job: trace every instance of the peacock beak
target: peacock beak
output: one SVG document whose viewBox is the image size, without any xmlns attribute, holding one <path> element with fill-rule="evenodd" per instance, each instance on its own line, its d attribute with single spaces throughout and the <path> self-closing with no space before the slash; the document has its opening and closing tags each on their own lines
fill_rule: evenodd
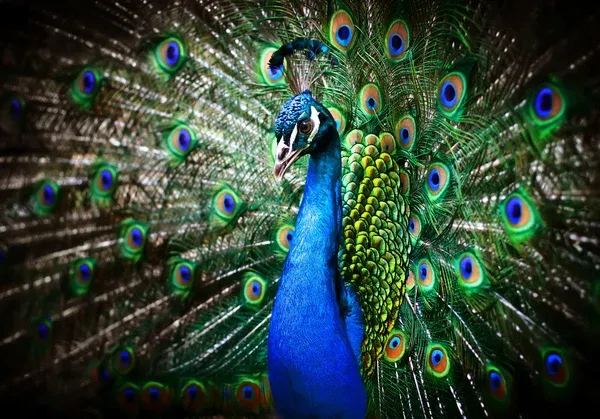
<svg viewBox="0 0 600 419">
<path fill-rule="evenodd" d="M 276 177 L 277 181 L 281 181 L 285 173 L 290 166 L 302 156 L 304 151 L 308 148 L 308 145 L 292 151 L 289 146 L 286 145 L 284 141 L 280 141 L 277 150 L 277 155 L 275 164 L 274 169 L 274 176 Z"/>
</svg>

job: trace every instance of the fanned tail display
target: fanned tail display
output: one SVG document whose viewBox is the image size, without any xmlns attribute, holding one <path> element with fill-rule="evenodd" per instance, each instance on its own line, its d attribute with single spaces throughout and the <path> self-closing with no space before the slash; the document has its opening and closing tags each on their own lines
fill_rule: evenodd
<svg viewBox="0 0 600 419">
<path fill-rule="evenodd" d="M 563 415 L 577 407 L 597 414 L 600 338 L 600 69 L 598 18 L 594 11 L 551 2 L 365 1 L 227 0 L 31 2 L 0 1 L 0 311 L 2 315 L 0 387 L 3 403 L 29 415 L 103 417 L 275 416 L 283 404 L 269 351 L 283 350 L 282 336 L 310 356 L 310 344 L 280 326 L 270 335 L 273 306 L 284 305 L 281 324 L 312 325 L 301 301 L 321 301 L 317 282 L 304 278 L 293 299 L 278 293 L 296 272 L 323 264 L 337 272 L 331 277 L 347 343 L 366 393 L 367 418 L 458 417 L 531 417 Z M 307 187 L 323 177 L 315 156 L 330 149 L 318 142 L 330 123 L 339 139 L 341 168 L 331 191 Z M 314 364 L 302 358 L 288 380 L 337 388 L 322 375 L 345 357 L 341 348 L 331 346 Z M 318 246 L 330 244 L 324 221 L 340 239 L 330 258 Z M 297 404 L 318 406 L 311 392 L 298 391 Z M 328 200 L 339 205 L 339 216 L 326 216 Z M 280 165 L 288 157 L 298 161 L 294 166 Z M 339 370 L 340 389 L 348 378 Z"/>
</svg>

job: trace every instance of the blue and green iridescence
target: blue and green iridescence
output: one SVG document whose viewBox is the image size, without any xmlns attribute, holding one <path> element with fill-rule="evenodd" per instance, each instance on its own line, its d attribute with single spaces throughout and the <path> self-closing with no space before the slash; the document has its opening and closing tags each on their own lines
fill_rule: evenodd
<svg viewBox="0 0 600 419">
<path fill-rule="evenodd" d="M 171 76 L 175 74 L 180 69 L 187 57 L 187 53 L 184 45 L 182 41 L 176 37 L 168 37 L 160 42 L 154 49 L 151 54 L 153 61 L 158 69 L 166 75 Z"/>
<path fill-rule="evenodd" d="M 119 236 L 121 240 L 120 252 L 122 257 L 137 263 L 141 259 L 146 244 L 148 231 L 148 225 L 130 218 L 121 222 L 120 231 Z"/>
<path fill-rule="evenodd" d="M 465 98 L 467 91 L 467 80 L 464 74 L 456 71 L 457 72 L 452 72 L 442 79 L 438 87 L 438 108 L 443 115 L 450 120 L 457 121 L 462 114 Z"/>
<path fill-rule="evenodd" d="M 438 378 L 443 378 L 447 376 L 451 368 L 451 361 L 449 357 L 447 348 L 441 344 L 429 344 L 426 351 L 426 361 L 427 371 L 435 377 Z"/>
<path fill-rule="evenodd" d="M 190 153 L 196 146 L 198 142 L 196 134 L 187 124 L 179 123 L 173 128 L 163 134 L 163 146 L 173 164 L 177 165 L 183 162 Z"/>
<path fill-rule="evenodd" d="M 71 265 L 69 280 L 69 288 L 72 295 L 78 296 L 87 294 L 92 286 L 94 278 L 96 266 L 95 260 L 91 258 L 81 258 L 73 261 Z"/>
<path fill-rule="evenodd" d="M 267 292 L 268 282 L 260 275 L 254 272 L 248 272 L 243 275 L 242 299 L 246 306 L 251 307 L 256 307 L 261 305 Z"/>
<path fill-rule="evenodd" d="M 211 220 L 215 225 L 224 227 L 230 224 L 241 212 L 244 208 L 243 202 L 235 191 L 228 184 L 222 184 L 217 190 L 213 198 L 213 201 L 211 215 Z"/>
<path fill-rule="evenodd" d="M 34 214 L 41 216 L 45 216 L 51 214 L 54 210 L 58 202 L 60 188 L 57 183 L 49 179 L 45 179 L 38 182 L 30 199 L 30 206 Z"/>
<path fill-rule="evenodd" d="M 107 206 L 111 204 L 113 199 L 114 193 L 118 185 L 118 170 L 112 165 L 104 163 L 99 163 L 94 165 L 92 170 L 90 182 L 90 197 L 93 203 L 100 206 Z"/>
<path fill-rule="evenodd" d="M 197 266 L 195 262 L 194 262 L 179 258 L 175 258 L 169 262 L 170 267 L 168 285 L 170 291 L 174 294 L 184 298 L 190 295 L 194 284 L 197 272 L 196 273 Z"/>
<path fill-rule="evenodd" d="M 126 346 L 120 346 L 113 349 L 110 360 L 110 372 L 116 375 L 123 376 L 128 375 L 134 368 L 136 364 L 136 360 L 135 353 L 132 347 Z"/>
<path fill-rule="evenodd" d="M 506 234 L 513 243 L 518 244 L 531 239 L 536 236 L 543 227 L 544 223 L 533 201 L 524 190 L 520 189 L 505 198 L 500 207 L 501 216 Z"/>
<path fill-rule="evenodd" d="M 267 85 L 272 86 L 285 85 L 285 61 L 280 66 L 270 66 L 269 62 L 273 53 L 278 49 L 274 47 L 268 47 L 263 49 L 259 56 L 258 69 L 257 73 L 260 81 Z"/>
<path fill-rule="evenodd" d="M 74 103 L 84 109 L 91 107 L 100 89 L 103 78 L 99 70 L 93 67 L 87 67 L 82 70 L 71 84 L 70 93 L 71 98 Z"/>
<path fill-rule="evenodd" d="M 465 291 L 473 291 L 481 287 L 486 282 L 485 269 L 479 257 L 473 252 L 466 252 L 456 257 L 454 264 L 459 286 Z"/>
<path fill-rule="evenodd" d="M 537 128 L 537 134 L 541 141 L 545 139 L 561 126 L 565 119 L 568 106 L 568 100 L 563 90 L 558 85 L 551 83 L 545 83 L 540 86 L 533 92 L 529 101 L 529 116 Z"/>
</svg>

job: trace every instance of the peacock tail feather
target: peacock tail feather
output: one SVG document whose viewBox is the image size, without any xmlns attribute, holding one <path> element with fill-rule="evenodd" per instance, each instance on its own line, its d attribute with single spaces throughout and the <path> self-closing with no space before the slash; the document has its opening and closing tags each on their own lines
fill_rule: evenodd
<svg viewBox="0 0 600 419">
<path fill-rule="evenodd" d="M 281 184 L 272 175 L 275 152 L 274 120 L 286 100 L 303 88 L 294 81 L 308 79 L 312 94 L 331 112 L 342 142 L 342 219 L 338 268 L 345 285 L 355 289 L 365 322 L 360 367 L 368 394 L 368 417 L 522 417 L 563 414 L 576 406 L 597 409 L 600 302 L 600 192 L 598 15 L 572 5 L 504 1 L 500 3 L 414 0 L 329 1 L 157 0 L 115 2 L 110 0 L 53 2 L 0 2 L 0 309 L 2 314 L 0 391 L 3 401 L 30 415 L 65 413 L 114 416 L 274 415 L 266 358 L 270 317 L 284 261 L 292 243 L 307 170 L 306 158 L 290 169 Z M 275 51 L 296 39 L 316 40 L 324 45 L 333 60 L 291 66 L 287 57 L 279 67 L 268 64 Z"/>
</svg>

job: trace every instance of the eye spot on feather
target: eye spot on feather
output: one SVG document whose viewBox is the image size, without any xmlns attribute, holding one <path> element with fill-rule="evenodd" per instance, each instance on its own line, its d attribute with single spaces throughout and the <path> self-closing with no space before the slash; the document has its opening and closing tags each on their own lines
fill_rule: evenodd
<svg viewBox="0 0 600 419">
<path fill-rule="evenodd" d="M 417 277 L 419 281 L 420 288 L 424 291 L 429 291 L 433 289 L 435 284 L 435 273 L 432 267 L 430 262 L 427 260 L 422 260 L 418 266 Z"/>
<path fill-rule="evenodd" d="M 216 222 L 224 226 L 231 222 L 239 214 L 242 209 L 242 202 L 234 190 L 226 185 L 222 185 L 216 193 L 213 200 L 213 213 L 214 217 L 211 218 Z"/>
<path fill-rule="evenodd" d="M 437 163 L 430 166 L 427 173 L 427 189 L 428 195 L 431 199 L 435 201 L 440 199 L 443 195 L 447 188 L 449 183 L 449 172 L 446 166 L 440 163 Z"/>
<path fill-rule="evenodd" d="M 430 344 L 427 349 L 427 370 L 433 375 L 438 378 L 442 378 L 446 376 L 450 369 L 450 364 L 447 353 L 446 348 L 439 344 Z"/>
<path fill-rule="evenodd" d="M 415 284 L 415 280 L 414 267 L 411 267 L 409 271 L 408 272 L 406 283 L 406 287 L 408 291 L 412 290 L 414 288 Z"/>
<path fill-rule="evenodd" d="M 100 72 L 96 69 L 92 67 L 87 67 L 81 71 L 72 84 L 70 92 L 70 96 L 74 103 L 85 109 L 86 108 L 90 107 L 96 96 L 99 90 L 102 79 Z"/>
<path fill-rule="evenodd" d="M 43 316 L 34 321 L 32 325 L 31 335 L 34 341 L 36 351 L 42 353 L 49 349 L 51 345 L 52 341 L 53 329 L 53 322 L 50 316 Z"/>
<path fill-rule="evenodd" d="M 129 374 L 135 366 L 135 355 L 133 349 L 130 347 L 121 347 L 115 349 L 112 355 L 112 361 L 111 368 L 112 372 L 122 376 Z"/>
<path fill-rule="evenodd" d="M 165 73 L 171 75 L 178 71 L 181 67 L 185 59 L 185 49 L 181 40 L 174 37 L 170 37 L 163 40 L 156 46 L 154 53 L 154 58 L 158 68 Z"/>
<path fill-rule="evenodd" d="M 256 274 L 247 274 L 244 278 L 243 295 L 245 303 L 254 306 L 260 305 L 264 299 L 266 294 L 267 286 L 267 282 L 262 278 Z"/>
<path fill-rule="evenodd" d="M 488 366 L 486 369 L 489 392 L 493 398 L 499 401 L 505 400 L 507 395 L 507 384 L 503 373 L 498 369 L 492 366 Z"/>
<path fill-rule="evenodd" d="M 514 242 L 520 242 L 528 239 L 534 236 L 539 229 L 543 224 L 541 218 L 532 202 L 526 194 L 520 191 L 518 191 L 506 197 L 501 206 L 501 211 L 505 229 L 510 239 Z"/>
<path fill-rule="evenodd" d="M 379 139 L 380 146 L 382 151 L 388 153 L 388 154 L 393 153 L 396 147 L 394 136 L 389 133 L 385 132 L 380 134 Z"/>
<path fill-rule="evenodd" d="M 179 164 L 183 162 L 197 144 L 198 141 L 195 132 L 187 125 L 180 123 L 169 131 L 163 134 L 164 136 L 163 143 L 163 147 L 167 152 L 169 157 L 173 164 Z"/>
<path fill-rule="evenodd" d="M 338 109 L 334 107 L 329 107 L 328 109 L 332 116 L 336 124 L 336 128 L 338 132 L 338 134 L 342 135 L 346 127 L 346 121 L 345 117 L 342 112 Z"/>
<path fill-rule="evenodd" d="M 387 33 L 386 51 L 389 58 L 394 61 L 399 61 L 405 58 L 409 47 L 409 32 L 408 27 L 404 21 L 400 20 L 395 20 L 390 26 Z"/>
<path fill-rule="evenodd" d="M 280 249 L 285 252 L 288 252 L 290 248 L 292 243 L 295 230 L 293 226 L 289 225 L 285 225 L 280 228 L 277 233 L 277 243 Z"/>
<path fill-rule="evenodd" d="M 128 412 L 130 414 L 137 414 L 139 407 L 139 388 L 131 383 L 125 383 L 118 389 L 116 393 L 117 397 L 117 401 L 121 409 Z"/>
<path fill-rule="evenodd" d="M 285 60 L 281 65 L 275 66 L 270 66 L 269 62 L 274 52 L 278 50 L 276 49 L 278 48 L 268 47 L 261 52 L 259 59 L 259 70 L 260 80 L 264 83 L 268 85 L 275 85 L 284 84 L 285 80 L 284 76 L 285 74 Z"/>
<path fill-rule="evenodd" d="M 538 90 L 533 101 L 534 113 L 540 121 L 547 122 L 560 116 L 564 111 L 564 101 L 560 91 L 553 86 L 549 85 L 545 85 Z"/>
<path fill-rule="evenodd" d="M 247 380 L 243 380 L 238 386 L 236 390 L 236 399 L 238 403 L 241 408 L 247 411 L 251 411 L 256 412 L 259 410 L 261 401 L 261 389 L 259 385 L 253 381 Z"/>
<path fill-rule="evenodd" d="M 184 409 L 188 412 L 192 412 L 196 413 L 200 412 L 203 408 L 205 403 L 206 397 L 206 392 L 203 384 L 195 380 L 188 380 L 184 385 L 180 393 L 180 398 L 182 402 Z"/>
<path fill-rule="evenodd" d="M 401 169 L 400 169 L 399 173 L 401 193 L 405 195 L 409 194 L 410 188 L 410 182 L 408 174 L 405 170 Z"/>
<path fill-rule="evenodd" d="M 329 35 L 330 41 L 336 48 L 342 51 L 346 51 L 353 47 L 355 35 L 355 28 L 352 20 L 349 14 L 343 10 L 338 10 L 332 17 L 330 23 Z"/>
<path fill-rule="evenodd" d="M 170 393 L 167 387 L 157 382 L 149 382 L 143 386 L 141 398 L 145 409 L 157 413 L 162 413 L 169 405 L 170 397 Z"/>
<path fill-rule="evenodd" d="M 118 180 L 118 172 L 114 166 L 107 164 L 98 164 L 93 170 L 91 174 L 90 189 L 90 197 L 93 202 L 98 205 L 107 205 L 111 203 L 113 195 L 116 189 Z"/>
<path fill-rule="evenodd" d="M 456 264 L 456 270 L 460 285 L 464 287 L 471 288 L 477 287 L 482 284 L 484 277 L 484 271 L 480 261 L 474 254 L 467 252 L 460 255 Z"/>
<path fill-rule="evenodd" d="M 564 356 L 558 349 L 550 348 L 543 352 L 544 368 L 544 375 L 548 382 L 557 387 L 564 387 L 569 380 L 569 370 L 568 365 Z"/>
<path fill-rule="evenodd" d="M 121 238 L 122 240 L 120 249 L 122 257 L 135 262 L 139 261 L 143 253 L 147 238 L 147 231 L 148 229 L 146 225 L 138 221 L 131 219 L 126 219 L 121 224 Z"/>
<path fill-rule="evenodd" d="M 438 91 L 438 101 L 440 109 L 445 116 L 451 118 L 456 117 L 460 106 L 464 102 L 464 98 L 467 86 L 466 79 L 460 72 L 452 72 L 441 80 Z"/>
<path fill-rule="evenodd" d="M 93 280 L 95 268 L 95 263 L 93 259 L 87 258 L 80 259 L 76 259 L 72 264 L 71 271 L 71 277 L 69 286 L 72 295 L 85 295 L 89 290 Z"/>
<path fill-rule="evenodd" d="M 406 336 L 401 332 L 395 329 L 394 328 L 388 337 L 385 348 L 384 355 L 384 359 L 389 362 L 396 362 L 401 360 L 405 352 L 406 348 Z"/>
<path fill-rule="evenodd" d="M 359 97 L 359 103 L 362 110 L 365 114 L 371 116 L 376 114 L 380 112 L 382 106 L 381 99 L 381 95 L 379 89 L 376 85 L 372 83 L 368 83 L 361 89 Z"/>
<path fill-rule="evenodd" d="M 407 151 L 411 151 L 414 145 L 415 133 L 415 122 L 413 117 L 407 115 L 400 119 L 396 126 L 396 134 L 399 140 L 401 146 Z"/>
<path fill-rule="evenodd" d="M 34 213 L 39 216 L 46 216 L 53 212 L 58 202 L 58 198 L 60 187 L 53 180 L 46 179 L 39 182 L 33 195 L 30 201 L 31 208 Z"/>
<path fill-rule="evenodd" d="M 421 223 L 420 218 L 416 215 L 414 214 L 410 216 L 408 225 L 409 229 L 409 232 L 413 246 L 415 245 L 420 236 L 421 232 Z"/>
<path fill-rule="evenodd" d="M 188 296 L 193 286 L 196 272 L 196 263 L 183 259 L 175 258 L 170 261 L 170 269 L 168 285 L 171 292 L 174 294 L 184 298 Z"/>
<path fill-rule="evenodd" d="M 351 131 L 346 135 L 345 140 L 346 143 L 350 149 L 356 145 L 359 144 L 363 144 L 364 133 L 360 130 L 356 129 Z"/>
</svg>

